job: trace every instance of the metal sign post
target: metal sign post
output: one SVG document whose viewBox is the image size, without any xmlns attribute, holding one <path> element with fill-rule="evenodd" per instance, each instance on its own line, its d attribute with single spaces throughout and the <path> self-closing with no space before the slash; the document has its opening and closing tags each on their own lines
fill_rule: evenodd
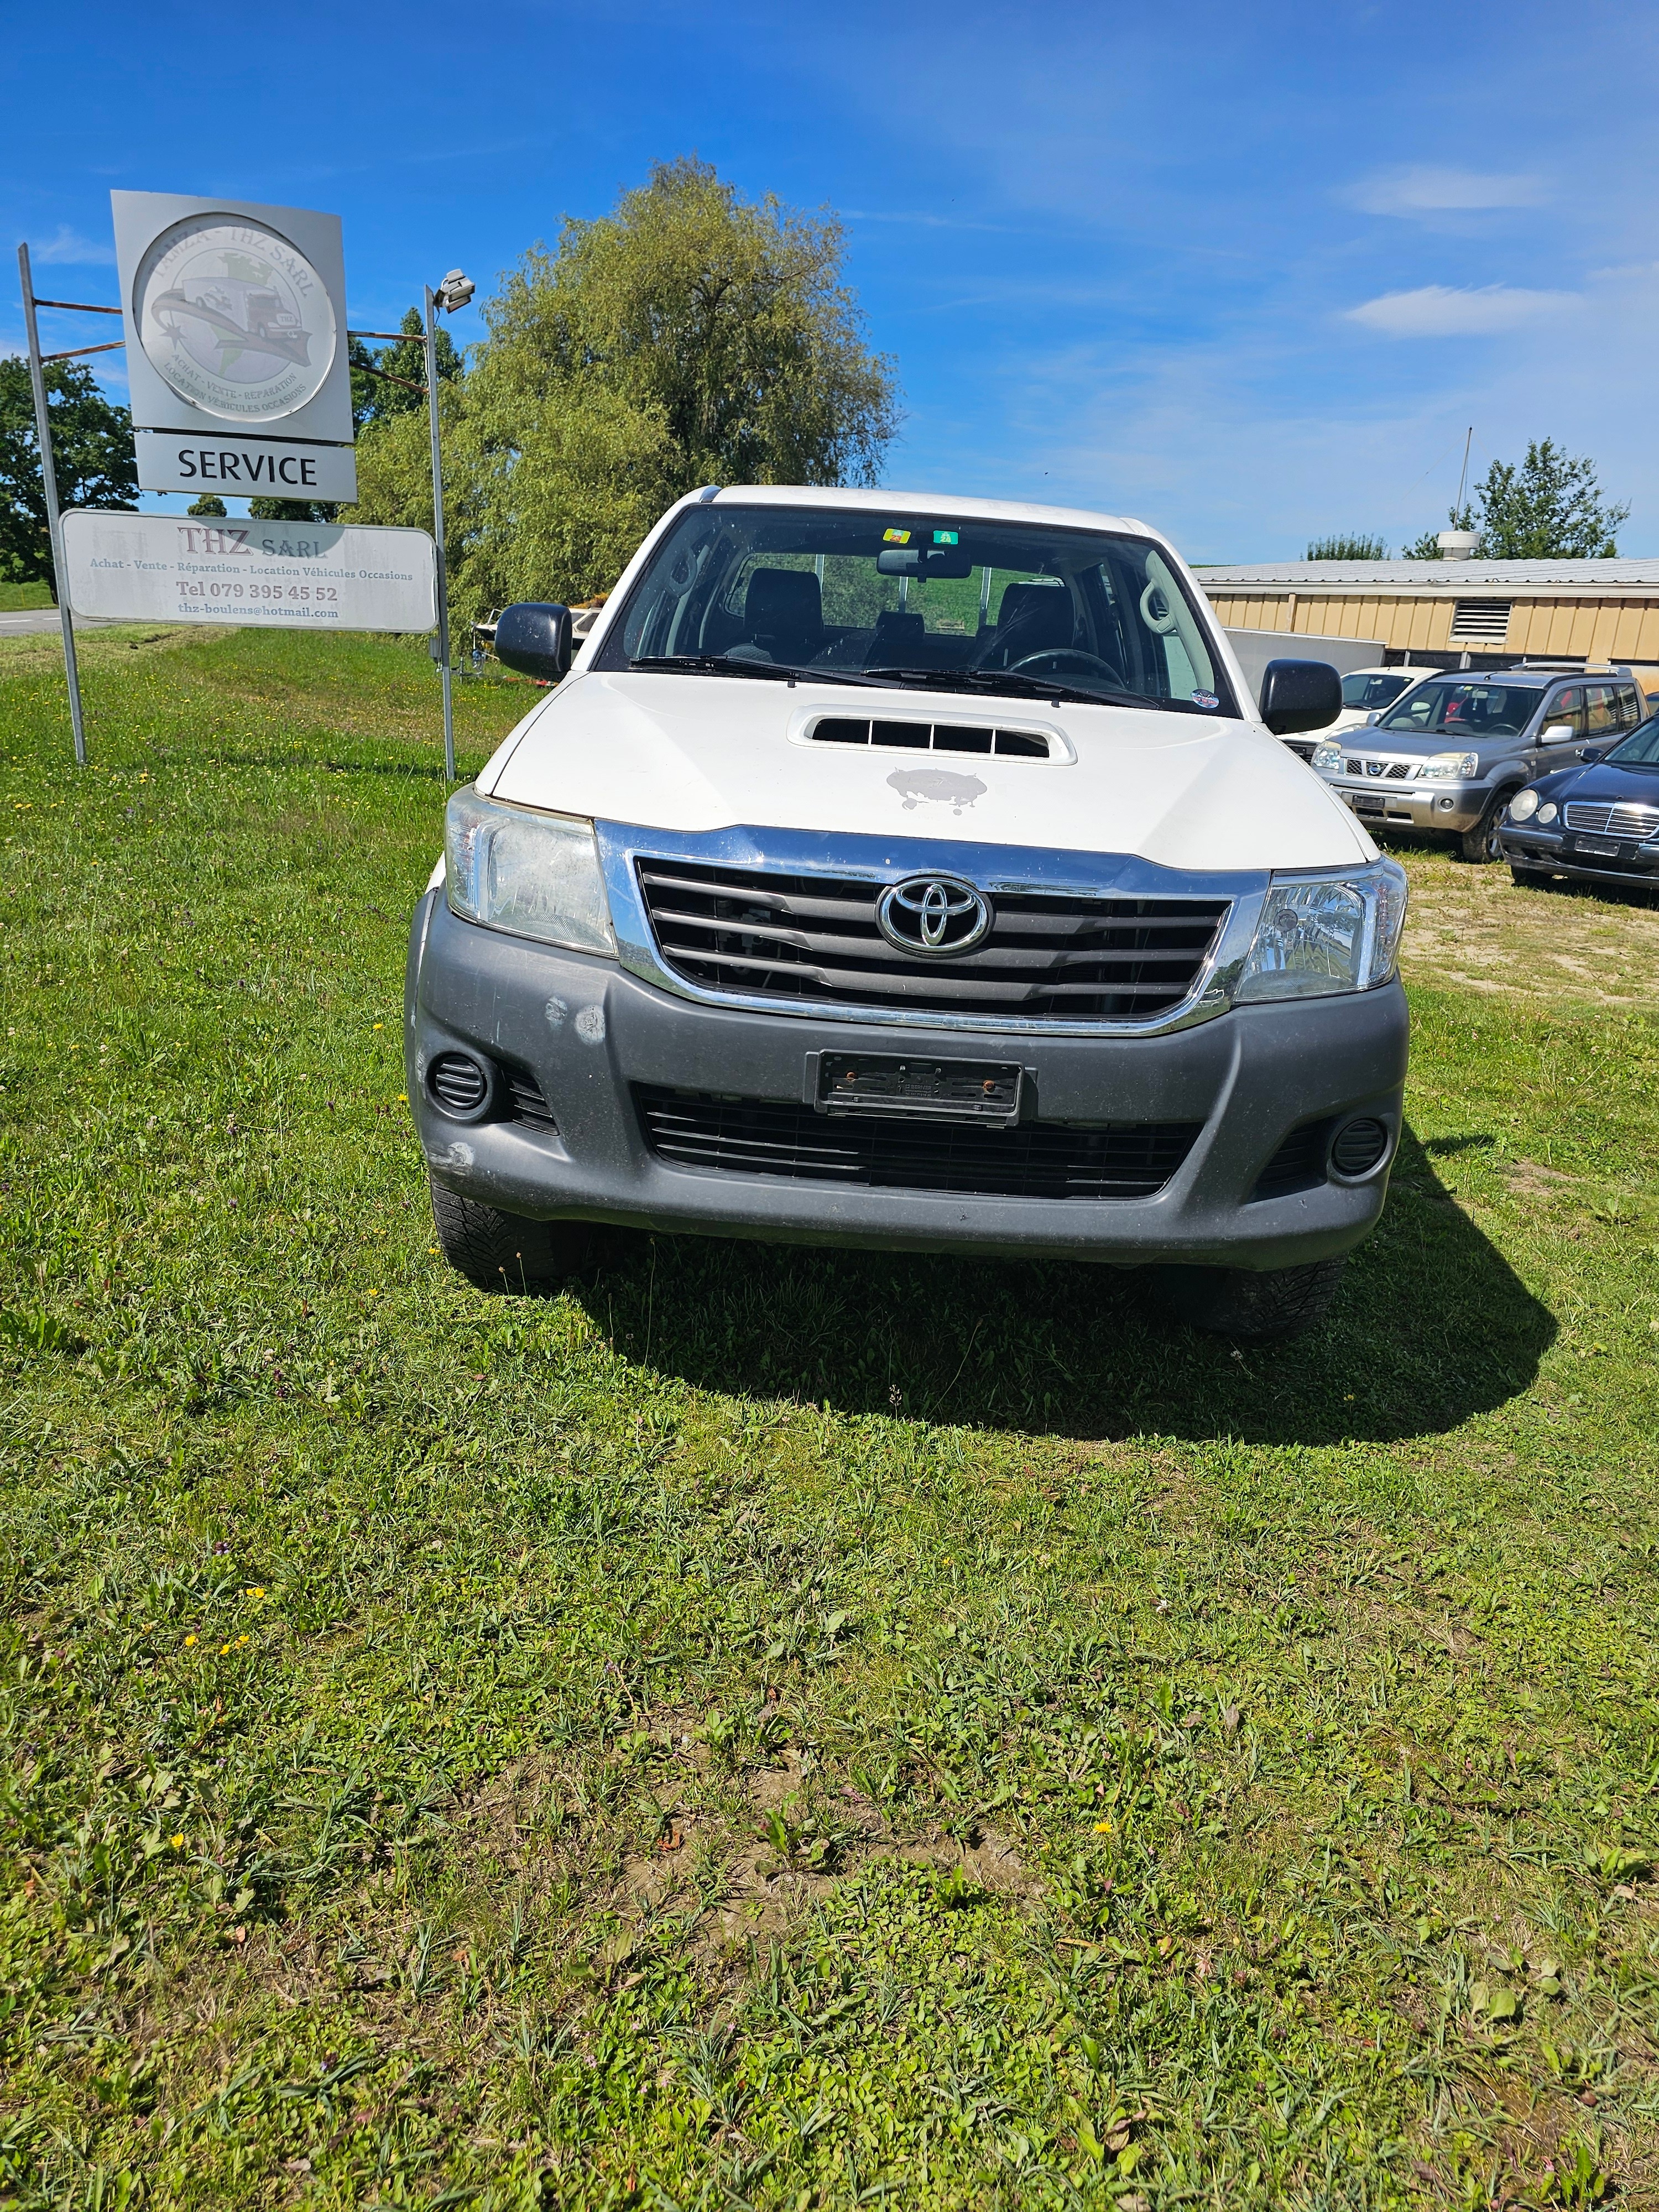
<svg viewBox="0 0 1659 2212">
<path fill-rule="evenodd" d="M 456 780 L 446 544 L 443 513 L 436 341 L 438 296 L 429 286 L 425 290 L 424 335 L 433 485 L 434 530 L 437 562 L 439 662 L 442 692 L 446 779 L 452 785 Z"/>
<path fill-rule="evenodd" d="M 39 301 L 33 294 L 29 251 L 26 243 L 19 245 L 18 254 L 31 379 L 56 598 L 60 616 L 76 763 L 84 767 L 87 757 L 83 712 L 80 690 L 71 610 L 64 558 L 62 531 L 44 370 L 46 361 L 75 358 L 82 354 L 117 349 L 124 341 L 43 356 L 40 346 L 36 311 L 38 304 L 79 309 L 76 303 Z M 83 311 L 99 313 L 111 311 L 93 307 Z"/>
</svg>

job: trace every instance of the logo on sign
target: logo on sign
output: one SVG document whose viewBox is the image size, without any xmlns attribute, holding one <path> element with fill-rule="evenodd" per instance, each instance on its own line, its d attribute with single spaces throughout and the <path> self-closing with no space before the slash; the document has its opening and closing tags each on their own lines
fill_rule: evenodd
<svg viewBox="0 0 1659 2212">
<path fill-rule="evenodd" d="M 191 217 L 169 228 L 150 247 L 137 274 L 134 308 L 143 351 L 155 370 L 182 399 L 222 420 L 249 423 L 276 422 L 301 408 L 320 391 L 335 357 L 338 332 L 326 286 L 304 254 L 276 232 L 222 215 Z"/>
</svg>

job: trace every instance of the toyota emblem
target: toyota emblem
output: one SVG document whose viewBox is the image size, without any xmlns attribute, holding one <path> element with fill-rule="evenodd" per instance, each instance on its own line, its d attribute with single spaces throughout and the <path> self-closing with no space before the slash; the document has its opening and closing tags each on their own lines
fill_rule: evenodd
<svg viewBox="0 0 1659 2212">
<path fill-rule="evenodd" d="M 979 945 L 990 929 L 994 917 L 989 901 L 972 885 L 956 878 L 921 875 L 888 887 L 878 901 L 876 919 L 882 933 L 896 948 L 912 955 L 951 957 L 963 954 Z"/>
</svg>

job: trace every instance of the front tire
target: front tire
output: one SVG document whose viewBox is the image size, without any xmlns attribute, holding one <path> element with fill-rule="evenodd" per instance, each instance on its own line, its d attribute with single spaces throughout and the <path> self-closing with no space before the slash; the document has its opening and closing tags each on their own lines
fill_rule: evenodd
<svg viewBox="0 0 1659 2212">
<path fill-rule="evenodd" d="M 482 1291 L 496 1293 L 546 1293 L 578 1270 L 586 1259 L 589 1237 L 585 1225 L 573 1223 L 537 1223 L 458 1195 L 433 1180 L 430 1186 L 432 1212 L 441 1249 L 449 1265 Z"/>
<path fill-rule="evenodd" d="M 1508 793 L 1494 798 L 1475 826 L 1460 835 L 1459 846 L 1462 860 L 1472 864 L 1488 864 L 1502 859 L 1498 825 L 1508 802 Z"/>
<path fill-rule="evenodd" d="M 1283 1342 L 1305 1334 L 1325 1319 L 1334 1296 L 1346 1261 L 1340 1258 L 1263 1272 L 1218 1267 L 1174 1267 L 1158 1270 L 1155 1280 L 1163 1304 L 1176 1319 L 1195 1329 L 1247 1343 Z"/>
</svg>

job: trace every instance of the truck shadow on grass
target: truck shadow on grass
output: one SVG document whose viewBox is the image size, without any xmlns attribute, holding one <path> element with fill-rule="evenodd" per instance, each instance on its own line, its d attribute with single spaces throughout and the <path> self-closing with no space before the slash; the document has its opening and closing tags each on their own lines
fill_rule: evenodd
<svg viewBox="0 0 1659 2212">
<path fill-rule="evenodd" d="M 1332 1316 L 1310 1335 L 1289 1345 L 1246 1348 L 1189 1331 L 1162 1316 L 1146 1275 L 1090 1266 L 860 1253 L 684 1237 L 620 1238 L 608 1243 L 599 1278 L 578 1292 L 621 1352 L 657 1370 L 720 1393 L 826 1403 L 841 1412 L 1098 1439 L 1141 1434 L 1304 1444 L 1392 1440 L 1448 1430 L 1527 1389 L 1557 1323 L 1443 1188 L 1424 1147 L 1407 1131 L 1382 1225 L 1351 1259 Z"/>
</svg>

